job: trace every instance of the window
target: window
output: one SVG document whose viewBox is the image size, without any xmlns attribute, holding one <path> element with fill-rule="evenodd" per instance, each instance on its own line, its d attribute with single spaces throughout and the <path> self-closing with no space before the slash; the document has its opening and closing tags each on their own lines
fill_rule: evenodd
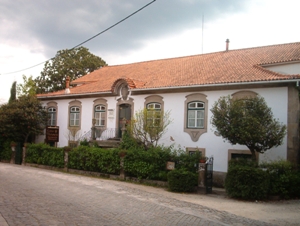
<svg viewBox="0 0 300 226">
<path fill-rule="evenodd" d="M 48 110 L 48 120 L 47 125 L 50 126 L 56 126 L 56 108 L 52 107 L 49 107 Z"/>
<path fill-rule="evenodd" d="M 190 128 L 204 128 L 204 103 L 202 102 L 195 102 L 197 101 L 189 103 L 188 104 L 188 119 L 187 117 L 188 122 L 187 127 Z"/>
<path fill-rule="evenodd" d="M 207 132 L 207 128 L 208 102 L 206 95 L 199 93 L 195 93 L 193 94 L 187 95 L 184 104 L 184 132 L 188 133 L 193 141 L 195 142 L 199 140 L 199 139 L 202 134 Z"/>
<path fill-rule="evenodd" d="M 197 153 L 195 152 L 200 152 L 201 156 L 204 157 L 205 157 L 206 148 L 205 150 L 205 148 L 191 147 L 186 147 L 186 152 L 191 156 L 195 154 Z"/>
<path fill-rule="evenodd" d="M 104 131 L 106 128 L 107 130 L 107 112 L 113 109 L 108 109 L 107 99 L 99 98 L 92 101 L 94 102 L 93 105 L 92 116 L 91 114 L 92 119 L 95 119 L 95 126 L 98 127 L 102 127 L 97 129 Z"/>
<path fill-rule="evenodd" d="M 232 159 L 245 159 L 249 160 L 252 159 L 252 155 L 250 150 L 243 150 L 229 149 L 228 152 L 228 161 Z M 255 154 L 256 156 L 257 162 L 259 158 L 259 153 L 257 152 Z"/>
<path fill-rule="evenodd" d="M 147 125 L 150 126 L 156 127 L 160 124 L 161 118 L 161 104 L 157 103 L 150 103 L 148 104 L 147 105 Z"/>
<path fill-rule="evenodd" d="M 80 124 L 79 125 L 80 121 L 80 108 L 75 106 L 74 106 L 70 108 L 70 126 L 79 126 Z"/>
<path fill-rule="evenodd" d="M 106 107 L 102 105 L 97 105 L 96 107 L 95 105 L 94 111 L 95 109 L 94 114 L 94 118 L 96 119 L 96 123 L 95 126 L 103 126 L 101 127 L 105 126 L 106 114 Z"/>
</svg>

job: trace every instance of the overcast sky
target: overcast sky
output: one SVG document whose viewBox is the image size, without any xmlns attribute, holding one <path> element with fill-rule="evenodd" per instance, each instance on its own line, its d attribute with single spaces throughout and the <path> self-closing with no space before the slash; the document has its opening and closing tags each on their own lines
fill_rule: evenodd
<svg viewBox="0 0 300 226">
<path fill-rule="evenodd" d="M 89 49 L 92 53 L 101 57 L 110 65 L 122 64 L 150 60 L 184 56 L 225 50 L 225 39 L 230 39 L 230 49 L 236 49 L 268 45 L 296 42 L 300 42 L 300 31 L 299 27 L 300 17 L 300 1 L 295 0 L 161 0 L 157 0 L 144 9 L 120 24 L 83 45 Z M 22 75 L 37 77 L 43 69 L 43 64 L 28 70 L 15 73 L 7 73 L 21 70 L 43 62 L 53 57 L 58 50 L 71 48 L 104 30 L 152 1 L 152 0 L 46 0 L 0 0 L 0 98 L 0 102 L 7 101 L 10 95 L 10 89 L 14 80 L 22 84 Z"/>
</svg>

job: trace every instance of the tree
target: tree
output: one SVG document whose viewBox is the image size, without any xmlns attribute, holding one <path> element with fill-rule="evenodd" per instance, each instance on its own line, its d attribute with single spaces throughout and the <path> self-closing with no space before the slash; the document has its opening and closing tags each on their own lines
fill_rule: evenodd
<svg viewBox="0 0 300 226">
<path fill-rule="evenodd" d="M 19 84 L 17 87 L 17 92 L 18 96 L 25 95 L 32 95 L 30 96 L 36 95 L 37 87 L 36 83 L 32 76 L 32 75 L 27 78 L 26 75 L 23 75 L 23 84 Z"/>
<path fill-rule="evenodd" d="M 89 73 L 104 66 L 107 66 L 106 62 L 99 57 L 94 55 L 90 53 L 88 49 L 84 47 L 78 47 L 78 48 L 62 50 L 58 51 L 55 57 L 45 63 L 44 68 L 40 75 L 35 80 L 37 84 L 37 93 L 51 92 L 60 90 L 65 89 L 65 79 L 68 75 L 71 81 Z"/>
<path fill-rule="evenodd" d="M 9 99 L 9 103 L 12 103 L 15 99 L 16 101 L 16 81 L 14 81 L 11 88 L 10 92 L 11 94 Z"/>
<path fill-rule="evenodd" d="M 212 125 L 216 128 L 217 132 L 226 140 L 233 144 L 237 144 L 246 145 L 252 153 L 252 159 L 256 160 L 255 152 L 263 153 L 273 147 L 276 147 L 282 144 L 283 139 L 286 134 L 286 127 L 273 118 L 273 114 L 271 108 L 268 107 L 263 97 L 246 98 L 244 99 L 233 99 L 228 96 L 226 97 L 222 97 L 216 102 L 214 104 L 211 110 L 213 115 L 211 121 Z"/>
<path fill-rule="evenodd" d="M 47 122 L 47 113 L 44 108 L 41 104 L 39 100 L 34 96 L 26 95 L 28 96 L 21 96 L 16 100 L 10 103 L 2 105 L 0 108 L 0 123 L 1 125 L 0 130 L 0 134 L 7 139 L 26 143 L 30 135 L 37 135 L 42 134 Z"/>
<path fill-rule="evenodd" d="M 151 146 L 156 147 L 160 139 L 167 131 L 167 127 L 171 124 L 172 120 L 170 120 L 170 112 L 156 111 L 154 110 L 145 109 L 138 111 L 132 119 L 130 123 L 127 128 L 131 135 L 139 142 L 143 144 L 146 149 Z"/>
</svg>

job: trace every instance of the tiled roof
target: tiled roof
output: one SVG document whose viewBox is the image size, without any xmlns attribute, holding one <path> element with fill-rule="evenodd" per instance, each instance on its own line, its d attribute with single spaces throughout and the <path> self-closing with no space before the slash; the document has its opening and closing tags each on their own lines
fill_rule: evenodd
<svg viewBox="0 0 300 226">
<path fill-rule="evenodd" d="M 296 61 L 300 61 L 300 42 L 296 43 L 292 43 L 252 48 L 225 51 L 213 53 L 198 55 L 175 58 L 149 61 L 115 66 L 107 66 L 95 71 L 76 80 L 70 83 L 80 85 L 70 89 L 70 94 L 83 94 L 96 93 L 111 92 L 119 79 L 124 79 L 132 90 L 137 89 L 143 89 L 175 87 L 215 84 L 220 84 L 254 82 L 258 82 L 278 80 L 283 80 L 300 78 L 300 75 L 285 75 L 270 71 L 262 67 L 264 65 L 269 65 Z M 65 95 L 63 91 L 53 93 L 43 94 L 38 96 Z"/>
</svg>

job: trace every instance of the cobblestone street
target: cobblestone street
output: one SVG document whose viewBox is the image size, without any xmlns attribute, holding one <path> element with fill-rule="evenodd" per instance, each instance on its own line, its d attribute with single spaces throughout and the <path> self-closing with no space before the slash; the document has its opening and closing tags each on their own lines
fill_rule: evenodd
<svg viewBox="0 0 300 226">
<path fill-rule="evenodd" d="M 122 182 L 82 176 L 59 172 L 23 166 L 0 163 L 0 226 L 6 226 L 43 225 L 47 226 L 54 225 L 60 226 L 67 225 L 277 225 L 265 222 L 238 216 L 225 211 L 221 211 L 202 205 L 185 201 L 175 198 L 181 194 L 167 192 L 172 195 L 165 195 L 166 192 L 162 189 L 155 188 L 155 193 L 141 188 L 145 186 L 126 183 Z M 204 195 L 193 195 L 199 198 Z"/>
</svg>

